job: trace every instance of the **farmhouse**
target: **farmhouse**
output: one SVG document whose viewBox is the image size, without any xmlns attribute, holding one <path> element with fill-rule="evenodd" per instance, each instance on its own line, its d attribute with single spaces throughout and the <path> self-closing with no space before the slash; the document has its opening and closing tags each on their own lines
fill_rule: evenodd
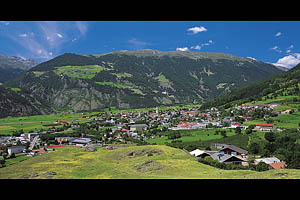
<svg viewBox="0 0 300 200">
<path fill-rule="evenodd" d="M 246 161 L 245 160 L 237 156 L 233 155 L 225 154 L 221 152 L 218 152 L 211 155 L 211 156 L 214 160 L 218 160 L 220 162 L 237 164 L 241 164 Z"/>
<path fill-rule="evenodd" d="M 224 154 L 235 155 L 244 155 L 248 154 L 248 151 L 238 147 L 234 145 L 226 145 L 224 148 L 220 149 L 219 153 L 220 152 L 224 152 Z"/>
<path fill-rule="evenodd" d="M 197 149 L 189 153 L 192 155 L 196 157 L 198 157 L 203 158 L 207 156 L 211 156 L 211 152 L 210 154 L 209 152 L 202 150 Z M 213 152 L 215 153 L 218 151 Z"/>
<path fill-rule="evenodd" d="M 268 158 L 264 158 L 256 159 L 255 158 L 254 163 L 256 166 L 259 162 L 263 162 L 267 164 L 268 164 L 269 169 L 276 169 L 285 168 L 286 166 L 285 162 L 279 160 L 279 159 L 275 157 L 272 157 Z"/>
<path fill-rule="evenodd" d="M 268 124 L 258 123 L 260 124 L 256 124 L 256 127 L 252 130 L 267 131 L 271 131 L 276 129 L 276 128 L 275 124 Z"/>
<path fill-rule="evenodd" d="M 275 157 L 271 157 L 269 158 L 264 158 L 256 159 L 254 160 L 254 164 L 258 164 L 260 162 L 265 162 L 267 164 L 273 163 L 277 163 L 281 161 L 277 158 Z"/>
</svg>

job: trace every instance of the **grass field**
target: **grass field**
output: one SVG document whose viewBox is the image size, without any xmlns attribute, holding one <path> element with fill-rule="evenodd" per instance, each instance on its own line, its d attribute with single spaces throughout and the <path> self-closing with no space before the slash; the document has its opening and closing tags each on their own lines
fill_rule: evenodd
<svg viewBox="0 0 300 200">
<path fill-rule="evenodd" d="M 97 65 L 89 65 L 85 66 L 67 66 L 57 67 L 56 74 L 61 75 L 61 74 L 66 75 L 73 78 L 85 78 L 89 79 L 93 78 L 96 74 L 104 70 L 110 70 L 110 69 Z"/>
<path fill-rule="evenodd" d="M 0 119 L 0 134 L 2 134 L 11 135 L 15 130 L 19 130 L 23 129 L 25 133 L 30 131 L 34 131 L 42 129 L 47 129 L 50 127 L 42 126 L 46 124 L 52 123 L 51 121 L 63 120 L 67 120 L 72 123 L 72 120 L 79 119 L 79 123 L 83 123 L 89 121 L 89 119 L 82 118 L 82 114 L 80 113 L 74 113 L 72 114 L 62 114 L 40 115 L 31 116 L 17 117 L 9 117 Z M 91 115 L 96 113 L 90 113 L 87 115 Z M 58 127 L 60 126 L 55 126 Z"/>
<path fill-rule="evenodd" d="M 221 134 L 216 135 L 214 134 L 216 130 L 216 129 L 198 129 L 194 130 L 179 130 L 178 132 L 182 133 L 181 134 L 189 133 L 192 135 L 188 136 L 182 136 L 181 138 L 175 139 L 178 140 L 182 140 L 180 141 L 185 142 L 200 141 L 198 140 L 205 141 L 215 139 L 219 139 L 223 137 Z M 168 136 L 164 136 L 164 137 L 149 139 L 148 138 L 147 143 L 152 144 L 156 143 L 157 144 L 164 144 L 167 142 L 171 142 L 172 140 L 173 139 L 168 139 Z M 231 136 L 235 135 L 235 132 L 233 131 L 231 132 L 227 131 L 226 134 L 227 136 Z M 224 130 L 222 129 L 221 129 L 219 130 Z"/>
<path fill-rule="evenodd" d="M 59 179 L 262 179 L 266 178 L 271 179 L 286 178 L 290 179 L 295 178 L 300 178 L 300 170 L 289 169 L 271 170 L 264 172 L 257 172 L 249 170 L 222 170 L 197 162 L 196 159 L 182 150 L 160 145 L 148 145 L 146 146 L 138 146 L 124 147 L 114 150 L 107 150 L 100 148 L 95 152 L 86 152 L 81 148 L 72 147 L 58 148 L 55 152 L 43 154 L 9 166 L 0 169 L 0 179 L 11 179 L 32 178 L 41 179 L 54 178 Z M 54 175 L 49 175 L 50 172 L 54 172 Z M 285 175 L 280 175 L 280 173 L 288 173 Z M 152 152 L 152 156 L 148 155 Z"/>
<path fill-rule="evenodd" d="M 276 117 L 271 117 L 270 119 L 274 120 L 274 124 L 278 127 L 276 128 L 299 128 L 298 124 L 300 123 L 300 112 L 295 112 L 291 114 L 280 114 Z M 268 123 L 262 119 L 258 120 L 256 120 L 245 122 L 242 124 L 248 126 L 254 124 L 254 125 L 260 123 Z"/>
</svg>

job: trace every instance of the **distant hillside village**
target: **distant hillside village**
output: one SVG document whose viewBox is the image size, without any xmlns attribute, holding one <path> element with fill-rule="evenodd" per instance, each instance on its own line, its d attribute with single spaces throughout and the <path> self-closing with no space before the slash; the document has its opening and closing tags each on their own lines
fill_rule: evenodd
<svg viewBox="0 0 300 200">
<path fill-rule="evenodd" d="M 282 131 L 273 123 L 258 123 L 247 127 L 242 123 L 258 119 L 264 119 L 280 114 L 289 114 L 292 110 L 280 111 L 275 110 L 279 104 L 274 104 L 252 105 L 238 105 L 228 110 L 219 110 L 214 107 L 201 112 L 198 107 L 160 110 L 157 106 L 155 110 L 150 110 L 143 112 L 121 112 L 117 113 L 107 112 L 103 112 L 89 117 L 89 122 L 81 124 L 77 121 L 60 120 L 51 122 L 54 124 L 64 125 L 62 127 L 50 126 L 48 130 L 39 131 L 27 133 L 21 132 L 14 133 L 13 136 L 0 136 L 0 154 L 7 159 L 11 156 L 13 157 L 17 154 L 24 154 L 30 156 L 34 156 L 48 152 L 52 147 L 65 146 L 69 146 L 88 147 L 92 145 L 105 146 L 113 144 L 131 144 L 146 145 L 148 139 L 163 137 L 165 132 L 174 131 L 202 129 L 208 130 L 217 128 L 226 129 L 258 131 L 266 132 L 275 131 Z M 218 151 L 202 150 L 196 149 L 189 153 L 197 157 L 203 157 L 208 156 L 217 161 L 227 163 L 227 162 L 244 165 L 248 162 L 247 157 L 248 151 L 244 150 L 237 146 L 226 144 L 221 144 L 221 146 L 215 146 Z M 287 166 L 277 158 L 263 158 L 255 160 L 256 164 L 260 162 L 264 162 L 273 168 L 279 168 Z M 83 112 L 82 116 L 87 116 Z"/>
</svg>

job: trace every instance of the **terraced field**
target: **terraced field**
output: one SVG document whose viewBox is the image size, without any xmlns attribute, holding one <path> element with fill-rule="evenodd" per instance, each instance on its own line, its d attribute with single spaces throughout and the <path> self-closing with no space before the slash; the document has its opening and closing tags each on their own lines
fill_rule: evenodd
<svg viewBox="0 0 300 200">
<path fill-rule="evenodd" d="M 59 148 L 54 152 L 48 153 L 35 157 L 26 160 L 0 169 L 0 179 L 19 179 L 23 178 L 46 179 L 52 178 L 63 179 L 158 179 L 249 179 L 260 179 L 269 178 L 273 179 L 284 178 L 300 178 L 300 171 L 290 169 L 270 170 L 266 172 L 257 172 L 249 170 L 222 170 L 197 162 L 195 158 L 189 155 L 182 150 L 160 145 L 149 145 L 145 146 L 137 146 L 123 147 L 113 150 L 107 150 L 100 148 L 95 152 L 85 152 L 83 148 L 69 147 Z"/>
</svg>

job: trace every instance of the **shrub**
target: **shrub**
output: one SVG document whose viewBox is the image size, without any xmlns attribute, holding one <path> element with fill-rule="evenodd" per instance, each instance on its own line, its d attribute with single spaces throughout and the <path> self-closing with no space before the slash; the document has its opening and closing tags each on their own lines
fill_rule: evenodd
<svg viewBox="0 0 300 200">
<path fill-rule="evenodd" d="M 255 170 L 258 171 L 265 171 L 269 170 L 268 164 L 267 164 L 263 162 L 258 162 L 260 163 L 256 165 Z"/>
</svg>

